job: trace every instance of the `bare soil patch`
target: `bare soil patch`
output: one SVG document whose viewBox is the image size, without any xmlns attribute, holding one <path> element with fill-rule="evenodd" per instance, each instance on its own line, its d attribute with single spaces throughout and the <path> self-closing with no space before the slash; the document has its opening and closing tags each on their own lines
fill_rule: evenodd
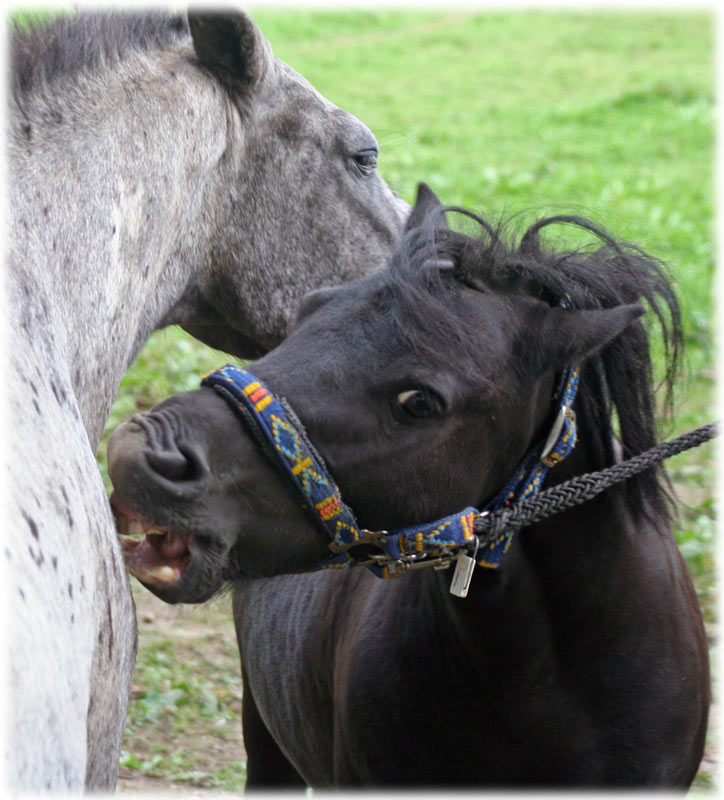
<svg viewBox="0 0 724 800">
<path fill-rule="evenodd" d="M 217 794 L 237 794 L 243 788 L 246 756 L 243 745 L 240 716 L 242 691 L 239 662 L 232 620 L 230 596 L 225 595 L 203 606 L 169 605 L 162 602 L 133 580 L 139 632 L 139 655 L 135 673 L 127 728 L 123 743 L 118 785 L 118 793 L 151 794 L 168 793 L 207 797 Z"/>
</svg>

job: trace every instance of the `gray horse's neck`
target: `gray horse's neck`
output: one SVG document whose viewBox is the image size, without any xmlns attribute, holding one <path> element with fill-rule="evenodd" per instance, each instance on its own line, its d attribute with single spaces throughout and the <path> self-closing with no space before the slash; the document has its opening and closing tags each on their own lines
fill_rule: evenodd
<svg viewBox="0 0 724 800">
<path fill-rule="evenodd" d="M 228 128 L 236 119 L 220 96 L 221 91 L 179 52 L 148 56 L 76 83 L 73 87 L 29 98 L 12 117 L 11 161 L 11 211 L 15 238 L 11 246 L 13 292 L 33 299 L 36 314 L 44 319 L 53 341 L 35 341 L 34 348 L 52 349 L 56 366 L 62 361 L 93 449 L 97 447 L 119 380 L 152 330 L 179 320 L 176 310 L 193 291 L 193 269 L 216 222 L 202 211 L 202 200 L 218 178 L 220 160 L 225 156 Z M 27 302 L 13 304 L 18 318 L 31 312 Z"/>
</svg>

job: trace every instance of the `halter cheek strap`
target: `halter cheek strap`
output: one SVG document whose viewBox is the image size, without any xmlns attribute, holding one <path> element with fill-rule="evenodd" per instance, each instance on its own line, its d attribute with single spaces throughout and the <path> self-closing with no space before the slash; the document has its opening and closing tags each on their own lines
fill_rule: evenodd
<svg viewBox="0 0 724 800">
<path fill-rule="evenodd" d="M 228 364 L 202 378 L 202 386 L 214 387 L 232 406 L 255 436 L 267 455 L 297 490 L 313 519 L 332 542 L 342 541 L 354 544 L 360 532 L 353 513 L 343 501 L 338 487 L 330 475 L 321 457 L 308 439 L 301 423 L 284 399 L 277 399 L 260 380 L 247 370 Z M 355 563 L 346 552 L 334 552 L 316 568 L 343 568 Z"/>
<path fill-rule="evenodd" d="M 478 540 L 473 527 L 475 519 L 495 510 L 531 497 L 539 491 L 548 469 L 563 460 L 574 447 L 576 440 L 575 414 L 572 409 L 579 381 L 579 370 L 573 367 L 565 372 L 559 392 L 559 410 L 548 440 L 531 449 L 499 494 L 481 511 L 471 506 L 457 513 L 429 523 L 392 531 L 370 531 L 359 527 L 352 511 L 343 501 L 338 487 L 290 406 L 283 398 L 276 398 L 262 382 L 246 369 L 228 364 L 203 378 L 202 385 L 212 387 L 229 402 L 255 436 L 267 455 L 296 489 L 312 518 L 329 539 L 330 555 L 314 569 L 342 569 L 362 564 L 380 577 L 389 578 L 426 566 L 442 568 L 474 549 L 475 562 L 470 558 L 470 572 L 475 563 L 490 568 L 498 568 L 511 543 L 515 530 L 508 530 L 478 553 Z"/>
<path fill-rule="evenodd" d="M 516 504 L 535 496 L 540 490 L 549 469 L 564 460 L 571 452 L 577 442 L 577 429 L 575 413 L 573 407 L 579 384 L 580 374 L 578 367 L 571 367 L 564 373 L 558 393 L 558 412 L 547 440 L 532 448 L 523 459 L 510 479 L 496 497 L 485 505 L 483 514 Z M 513 539 L 516 529 L 508 529 L 496 540 L 487 545 L 478 555 L 477 563 L 481 566 L 495 568 L 499 566 Z"/>
</svg>

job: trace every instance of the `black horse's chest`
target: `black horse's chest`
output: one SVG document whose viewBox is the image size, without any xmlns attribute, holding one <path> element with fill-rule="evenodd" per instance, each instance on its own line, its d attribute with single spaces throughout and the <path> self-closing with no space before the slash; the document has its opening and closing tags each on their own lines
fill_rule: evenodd
<svg viewBox="0 0 724 800">
<path fill-rule="evenodd" d="M 413 585 L 412 576 L 389 583 L 360 573 L 353 576 L 308 575 L 252 582 L 236 596 L 237 626 L 247 684 L 265 724 L 282 751 L 308 783 L 316 787 L 389 786 L 629 785 L 651 781 L 674 783 L 681 779 L 675 767 L 685 756 L 671 752 L 671 765 L 660 762 L 668 729 L 676 723 L 675 711 L 683 701 L 664 678 L 677 659 L 664 647 L 648 667 L 631 673 L 631 661 L 650 657 L 641 649 L 639 628 L 628 631 L 625 650 L 600 651 L 588 623 L 582 631 L 571 625 L 555 626 L 540 606 L 538 614 L 481 617 L 473 629 L 476 647 L 450 624 L 450 617 L 427 608 L 433 597 Z M 597 637 L 608 624 L 621 628 L 622 618 L 613 607 L 608 615 L 602 607 L 597 616 Z M 645 683 L 657 679 L 654 700 Z"/>
<path fill-rule="evenodd" d="M 343 602 L 323 579 L 307 576 L 255 582 L 244 593 L 244 618 L 237 621 L 247 685 L 269 731 L 309 784 L 319 787 L 344 786 L 464 785 L 505 782 L 516 774 L 547 782 L 566 770 L 575 775 L 575 764 L 589 763 L 594 740 L 584 734 L 585 723 L 581 711 L 554 680 L 550 670 L 534 675 L 531 671 L 506 669 L 502 663 L 481 673 L 457 635 L 438 617 L 419 614 L 426 604 L 423 596 L 407 604 L 374 602 L 360 592 L 354 615 L 329 615 L 330 604 Z M 562 719 L 575 736 L 562 735 Z M 253 621 L 266 619 L 263 629 Z"/>
</svg>

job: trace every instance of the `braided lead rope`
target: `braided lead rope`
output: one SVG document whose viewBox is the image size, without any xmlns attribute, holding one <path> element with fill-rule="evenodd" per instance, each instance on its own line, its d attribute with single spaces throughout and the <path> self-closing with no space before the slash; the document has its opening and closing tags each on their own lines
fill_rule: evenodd
<svg viewBox="0 0 724 800">
<path fill-rule="evenodd" d="M 616 465 L 573 478 L 557 486 L 541 491 L 538 495 L 514 505 L 481 515 L 473 523 L 475 532 L 480 538 L 480 544 L 484 545 L 496 541 L 510 529 L 518 530 L 587 501 L 619 482 L 626 480 L 668 458 L 709 441 L 718 435 L 718 423 L 710 423 L 669 441 L 661 443 L 642 453 Z"/>
</svg>

